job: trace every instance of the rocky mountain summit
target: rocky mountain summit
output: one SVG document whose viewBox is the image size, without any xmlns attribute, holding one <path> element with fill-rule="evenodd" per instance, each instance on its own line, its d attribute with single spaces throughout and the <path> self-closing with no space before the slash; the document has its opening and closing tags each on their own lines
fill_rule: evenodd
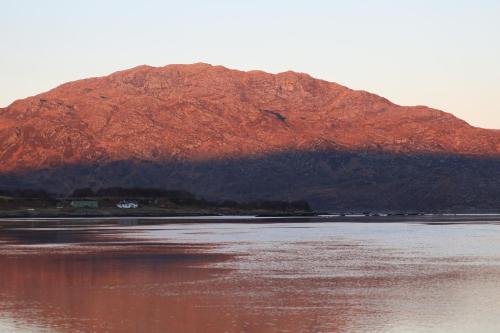
<svg viewBox="0 0 500 333">
<path fill-rule="evenodd" d="M 274 75 L 258 71 L 244 72 L 203 64 L 189 65 L 172 65 L 160 68 L 141 66 L 104 77 L 81 80 L 65 84 L 45 93 L 19 101 L 0 111 L 0 167 L 2 171 L 45 168 L 77 163 L 90 163 L 136 159 L 153 161 L 176 160 L 201 160 L 252 156 L 290 150 L 305 151 L 323 149 L 350 150 L 370 150 L 411 153 L 446 153 L 476 155 L 500 154 L 500 132 L 475 128 L 447 113 L 425 107 L 401 107 L 370 93 L 352 90 L 334 83 L 314 79 L 305 74 L 287 72 Z"/>
<path fill-rule="evenodd" d="M 349 176 L 351 181 L 371 175 L 374 189 L 381 186 L 376 173 L 366 156 L 391 156 L 391 162 L 411 155 L 434 160 L 457 158 L 468 161 L 476 159 L 494 161 L 487 168 L 494 171 L 500 152 L 500 131 L 476 128 L 448 113 L 422 106 L 404 107 L 364 91 L 356 91 L 337 84 L 313 78 L 306 74 L 291 72 L 271 74 L 260 71 L 244 72 L 201 63 L 189 65 L 170 65 L 163 67 L 141 66 L 102 77 L 81 80 L 64 84 L 46 93 L 20 100 L 0 110 L 0 171 L 4 187 L 47 187 L 62 191 L 84 185 L 148 185 L 171 186 L 196 192 L 205 177 L 227 184 L 218 186 L 205 184 L 200 192 L 211 197 L 246 199 L 245 193 L 265 198 L 310 199 L 328 208 L 328 202 L 338 200 Z M 260 179 L 240 174 L 243 167 L 238 161 L 254 165 L 255 174 L 262 178 L 260 169 L 267 170 L 268 186 L 259 186 Z M 315 178 L 314 190 L 306 185 L 309 173 L 320 168 L 329 169 L 322 180 Z M 433 172 L 430 164 L 417 163 L 412 178 Z M 353 155 L 362 156 L 363 164 L 353 168 L 352 161 L 337 165 L 339 161 Z M 455 175 L 460 178 L 467 174 L 468 183 L 479 172 L 469 163 L 465 164 L 473 169 Z M 282 187 L 298 177 L 305 180 L 298 193 L 296 188 Z M 413 166 L 400 164 L 392 166 L 395 173 Z M 478 184 L 494 175 L 485 174 L 474 182 Z M 182 170 L 190 170 L 181 178 L 173 170 Z M 144 165 L 154 165 L 164 171 L 152 171 Z M 117 169 L 124 172 L 116 179 L 105 174 L 114 175 Z M 350 189 L 347 193 L 356 201 L 356 190 Z M 460 168 L 461 163 L 453 162 L 454 167 Z M 229 164 L 232 170 L 221 171 Z M 273 184 L 273 180 L 280 179 L 280 184 Z"/>
</svg>

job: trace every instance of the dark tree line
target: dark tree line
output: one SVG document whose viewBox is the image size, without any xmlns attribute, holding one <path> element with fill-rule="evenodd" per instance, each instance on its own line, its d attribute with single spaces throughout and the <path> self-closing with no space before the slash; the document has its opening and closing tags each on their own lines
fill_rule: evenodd
<svg viewBox="0 0 500 333">
<path fill-rule="evenodd" d="M 245 209 L 268 210 L 291 211 L 312 211 L 309 205 L 305 200 L 293 201 L 288 201 L 264 200 L 240 203 L 235 201 L 228 200 L 222 202 L 218 204 L 219 207 L 223 207 L 239 209 L 247 210 Z"/>
<path fill-rule="evenodd" d="M 250 202 L 238 202 L 230 200 L 219 202 L 214 202 L 208 201 L 202 198 L 198 198 L 193 194 L 187 191 L 177 190 L 167 190 L 155 188 L 133 188 L 111 187 L 109 188 L 103 188 L 95 191 L 90 188 L 83 188 L 74 190 L 70 197 L 75 198 L 108 198 L 112 197 L 119 198 L 129 198 L 165 199 L 178 205 L 189 206 L 195 206 L 205 208 L 215 207 L 218 208 L 227 208 L 247 210 L 253 209 L 260 210 L 298 211 L 311 211 L 309 204 L 305 201 L 278 201 L 262 200 Z"/>
<path fill-rule="evenodd" d="M 90 198 L 88 197 L 103 198 L 113 197 L 122 198 L 157 198 L 166 199 L 174 203 L 182 205 L 198 205 L 206 202 L 202 199 L 197 199 L 195 195 L 187 191 L 175 190 L 167 190 L 155 188 L 133 188 L 111 187 L 109 188 L 104 188 L 94 191 L 90 188 L 83 188 L 74 190 L 70 197 L 75 198 Z"/>
<path fill-rule="evenodd" d="M 74 190 L 68 199 L 87 198 L 100 198 L 143 199 L 145 203 L 157 200 L 167 200 L 179 206 L 191 206 L 203 208 L 228 208 L 238 210 L 266 210 L 289 211 L 311 211 L 309 204 L 305 201 L 289 201 L 263 200 L 248 202 L 240 202 L 229 200 L 218 202 L 208 201 L 202 198 L 198 198 L 193 194 L 187 191 L 177 190 L 168 190 L 156 188 L 133 188 L 111 187 L 99 189 L 95 191 L 90 188 L 82 188 Z M 35 200 L 52 201 L 56 200 L 56 196 L 43 190 L 27 189 L 17 189 L 15 190 L 0 190 L 0 196 L 5 196 L 17 199 Z"/>
<path fill-rule="evenodd" d="M 46 191 L 42 190 L 26 189 L 18 189 L 14 190 L 0 190 L 0 196 L 4 196 L 16 198 L 29 199 L 36 199 L 51 200 L 55 197 L 54 196 Z"/>
</svg>

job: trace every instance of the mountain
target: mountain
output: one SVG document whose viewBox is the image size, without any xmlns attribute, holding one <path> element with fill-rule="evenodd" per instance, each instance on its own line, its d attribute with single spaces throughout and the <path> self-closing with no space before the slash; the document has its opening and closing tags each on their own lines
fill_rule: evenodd
<svg viewBox="0 0 500 333">
<path fill-rule="evenodd" d="M 499 204 L 497 180 L 500 167 L 500 131 L 476 128 L 448 113 L 422 106 L 403 107 L 368 92 L 352 90 L 337 84 L 315 79 L 306 74 L 291 72 L 271 74 L 260 71 L 243 72 L 206 64 L 160 66 L 141 66 L 106 76 L 67 83 L 45 93 L 18 101 L 0 111 L 0 187 L 41 187 L 62 192 L 85 186 L 159 186 L 193 191 L 213 199 L 231 199 L 248 200 L 258 198 L 307 199 L 316 207 L 330 209 L 367 208 L 408 209 L 431 204 L 436 208 L 465 207 L 497 208 Z M 433 188 L 432 195 L 424 190 Z"/>
</svg>

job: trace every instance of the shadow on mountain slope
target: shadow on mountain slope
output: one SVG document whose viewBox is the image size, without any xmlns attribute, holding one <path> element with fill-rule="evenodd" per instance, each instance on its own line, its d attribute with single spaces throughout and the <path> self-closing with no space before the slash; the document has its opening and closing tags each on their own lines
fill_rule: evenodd
<svg viewBox="0 0 500 333">
<path fill-rule="evenodd" d="M 42 189 L 60 193 L 69 193 L 76 188 L 91 187 L 95 189 L 114 186 L 129 187 L 149 187 L 184 190 L 199 194 L 208 200 L 229 200 L 246 201 L 266 199 L 273 200 L 307 200 L 314 209 L 341 210 L 448 210 L 462 211 L 483 210 L 500 210 L 500 158 L 487 158 L 435 155 L 409 155 L 385 153 L 324 151 L 306 152 L 290 151 L 259 157 L 196 162 L 178 162 L 120 161 L 97 165 L 71 165 L 58 168 L 0 175 L 0 187 L 5 189 L 20 188 Z"/>
</svg>

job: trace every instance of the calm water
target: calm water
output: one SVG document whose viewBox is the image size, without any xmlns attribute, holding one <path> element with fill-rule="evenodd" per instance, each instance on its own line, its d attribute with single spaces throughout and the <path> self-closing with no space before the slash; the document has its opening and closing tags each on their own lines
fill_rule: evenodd
<svg viewBox="0 0 500 333">
<path fill-rule="evenodd" d="M 101 220 L 34 220 L 0 221 L 0 332 L 309 332 L 500 332 L 500 217 L 489 216 L 437 218 L 428 217 L 402 218 L 339 218 L 246 220 L 242 219 L 164 220 L 143 219 Z"/>
</svg>

